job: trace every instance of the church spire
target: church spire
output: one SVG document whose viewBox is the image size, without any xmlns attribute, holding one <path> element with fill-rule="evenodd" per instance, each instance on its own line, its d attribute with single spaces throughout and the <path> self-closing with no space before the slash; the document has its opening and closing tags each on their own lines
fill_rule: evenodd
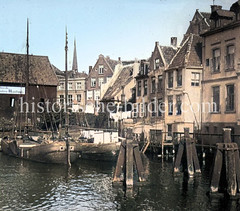
<svg viewBox="0 0 240 211">
<path fill-rule="evenodd" d="M 78 72 L 77 56 L 76 45 L 76 39 L 74 39 L 74 51 L 73 58 L 72 69 L 74 72 Z"/>
</svg>

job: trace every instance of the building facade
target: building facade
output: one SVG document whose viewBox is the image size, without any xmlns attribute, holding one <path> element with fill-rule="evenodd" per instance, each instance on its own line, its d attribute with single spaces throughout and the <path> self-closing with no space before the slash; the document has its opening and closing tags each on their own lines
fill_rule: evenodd
<svg viewBox="0 0 240 211">
<path fill-rule="evenodd" d="M 110 59 L 109 57 L 105 57 L 101 54 L 93 68 L 91 67 L 93 66 L 89 66 L 89 72 L 88 77 L 86 83 L 86 113 L 97 113 L 98 104 L 100 100 L 101 92 L 101 86 L 106 83 L 110 80 L 114 72 L 115 66 L 120 62 Z"/>
<path fill-rule="evenodd" d="M 74 40 L 74 49 L 72 66 L 72 70 L 68 71 L 68 107 L 74 112 L 84 112 L 86 108 L 85 106 L 86 102 L 86 84 L 87 74 L 83 72 L 78 72 L 77 54 L 76 45 L 76 40 Z M 65 72 L 60 71 L 59 69 L 55 67 L 55 71 L 58 77 L 59 83 L 57 91 L 57 96 L 58 100 L 62 106 L 65 102 Z"/>
<path fill-rule="evenodd" d="M 212 8 L 211 18 L 214 23 L 213 27 L 207 32 L 202 35 L 203 39 L 203 65 L 204 71 L 202 84 L 203 90 L 203 100 L 204 105 L 202 113 L 202 129 L 203 133 L 212 133 L 217 134 L 222 133 L 222 127 L 228 127 L 232 128 L 232 133 L 240 134 L 240 122 L 239 95 L 240 85 L 239 81 L 240 67 L 240 50 L 238 47 L 240 44 L 240 39 L 239 35 L 240 31 L 240 7 L 239 0 L 231 6 L 230 10 L 223 10 L 221 6 L 214 5 Z"/>
</svg>

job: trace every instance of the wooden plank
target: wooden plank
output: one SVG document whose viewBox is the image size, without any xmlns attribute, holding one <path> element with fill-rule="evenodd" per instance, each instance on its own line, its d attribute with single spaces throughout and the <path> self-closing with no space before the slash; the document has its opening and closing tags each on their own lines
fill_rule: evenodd
<svg viewBox="0 0 240 211">
<path fill-rule="evenodd" d="M 199 161 L 197 154 L 196 146 L 195 143 L 192 143 L 192 153 L 193 161 L 195 170 L 196 171 L 194 172 L 201 173 L 201 171 Z"/>
<path fill-rule="evenodd" d="M 126 157 L 125 159 L 126 153 L 126 142 L 127 141 L 123 140 L 121 146 L 120 145 L 120 149 L 119 153 L 116 167 L 114 175 L 113 182 L 117 182 L 121 181 L 121 178 L 120 177 L 123 170 L 124 167 L 125 169 L 125 163 Z"/>
<path fill-rule="evenodd" d="M 237 192 L 236 172 L 235 169 L 236 169 L 235 162 L 235 158 L 234 151 L 232 150 L 230 151 L 225 151 L 225 157 L 226 171 L 227 189 L 227 193 L 231 196 L 235 196 Z"/>
<path fill-rule="evenodd" d="M 234 151 L 235 159 L 235 164 L 236 172 L 236 176 L 238 187 L 238 192 L 240 192 L 240 166 L 239 151 L 237 150 Z"/>
<path fill-rule="evenodd" d="M 125 183 L 126 187 L 130 187 L 133 186 L 133 149 L 132 140 L 128 139 L 130 140 L 127 140 L 126 147 L 126 166 Z"/>
<path fill-rule="evenodd" d="M 174 173 L 178 173 L 180 170 L 180 166 L 181 162 L 184 149 L 184 144 L 181 142 L 180 141 L 178 148 L 177 156 L 176 159 L 174 167 Z"/>
<path fill-rule="evenodd" d="M 214 167 L 212 176 L 211 185 L 210 190 L 211 188 L 211 192 L 218 192 L 218 189 L 220 178 L 222 168 L 223 156 L 222 152 L 218 149 L 217 150 L 215 158 Z"/>
<path fill-rule="evenodd" d="M 138 174 L 138 178 L 140 182 L 143 181 L 145 181 L 144 174 L 144 169 L 140 153 L 139 148 L 140 147 L 136 146 L 133 148 L 134 158 L 134 159 L 136 166 Z"/>
<path fill-rule="evenodd" d="M 191 139 L 190 138 L 186 138 L 186 145 L 187 161 L 187 166 L 188 174 L 191 178 L 194 174 L 194 168 L 193 164 L 192 147 Z"/>
</svg>

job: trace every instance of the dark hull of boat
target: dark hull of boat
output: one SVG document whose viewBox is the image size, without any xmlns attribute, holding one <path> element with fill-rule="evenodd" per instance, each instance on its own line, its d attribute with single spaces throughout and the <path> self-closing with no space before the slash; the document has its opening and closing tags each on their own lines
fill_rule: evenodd
<svg viewBox="0 0 240 211">
<path fill-rule="evenodd" d="M 103 144 L 85 143 L 76 143 L 75 148 L 75 150 L 79 152 L 82 159 L 94 160 L 105 161 L 116 161 L 117 159 L 120 147 L 120 143 L 111 143 Z"/>
<path fill-rule="evenodd" d="M 47 144 L 38 145 L 31 147 L 22 147 L 18 147 L 16 143 L 16 141 L 10 141 L 2 140 L 1 145 L 3 153 L 7 154 L 8 155 L 20 158 L 38 162 L 46 163 L 63 164 L 67 164 L 67 155 L 66 146 L 65 142 L 55 142 Z M 70 156 L 71 163 L 75 162 L 79 157 L 79 153 L 75 151 L 71 151 Z"/>
</svg>

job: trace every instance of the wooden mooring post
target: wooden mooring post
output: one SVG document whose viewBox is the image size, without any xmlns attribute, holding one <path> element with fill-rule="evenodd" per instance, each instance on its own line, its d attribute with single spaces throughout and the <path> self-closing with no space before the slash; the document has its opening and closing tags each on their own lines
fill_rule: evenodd
<svg viewBox="0 0 240 211">
<path fill-rule="evenodd" d="M 143 164 L 138 144 L 136 140 L 132 140 L 132 138 L 128 134 L 126 140 L 123 140 L 120 147 L 120 150 L 114 175 L 113 182 L 114 183 L 123 181 L 125 186 L 128 187 L 132 187 L 134 183 L 133 181 L 134 173 L 134 163 L 135 165 L 137 170 L 138 178 L 139 182 L 145 181 L 144 170 Z M 122 173 L 123 173 L 124 178 L 120 178 Z"/>
<path fill-rule="evenodd" d="M 194 139 L 190 138 L 189 132 L 189 128 L 184 128 L 184 136 L 182 140 L 181 139 L 178 148 L 178 150 L 175 163 L 174 166 L 174 173 L 179 173 L 181 164 L 182 164 L 183 167 L 186 166 L 188 175 L 191 177 L 194 175 L 194 171 L 196 173 L 201 173 L 199 162 L 197 154 L 196 146 L 195 141 Z M 187 159 L 182 159 L 183 157 L 184 155 L 186 158 Z M 185 161 L 186 163 L 183 162 Z"/>
<path fill-rule="evenodd" d="M 210 189 L 211 193 L 218 193 L 220 188 L 224 190 L 224 193 L 229 194 L 227 195 L 235 197 L 238 195 L 239 197 L 240 189 L 240 169 L 239 150 L 238 145 L 235 143 L 231 143 L 231 129 L 229 128 L 224 128 L 223 131 L 223 143 L 218 143 L 216 144 L 217 148 L 216 155 L 215 153 L 215 158 L 213 172 L 211 180 L 211 184 Z M 225 187 L 220 187 L 220 178 L 224 180 L 223 185 Z"/>
</svg>

